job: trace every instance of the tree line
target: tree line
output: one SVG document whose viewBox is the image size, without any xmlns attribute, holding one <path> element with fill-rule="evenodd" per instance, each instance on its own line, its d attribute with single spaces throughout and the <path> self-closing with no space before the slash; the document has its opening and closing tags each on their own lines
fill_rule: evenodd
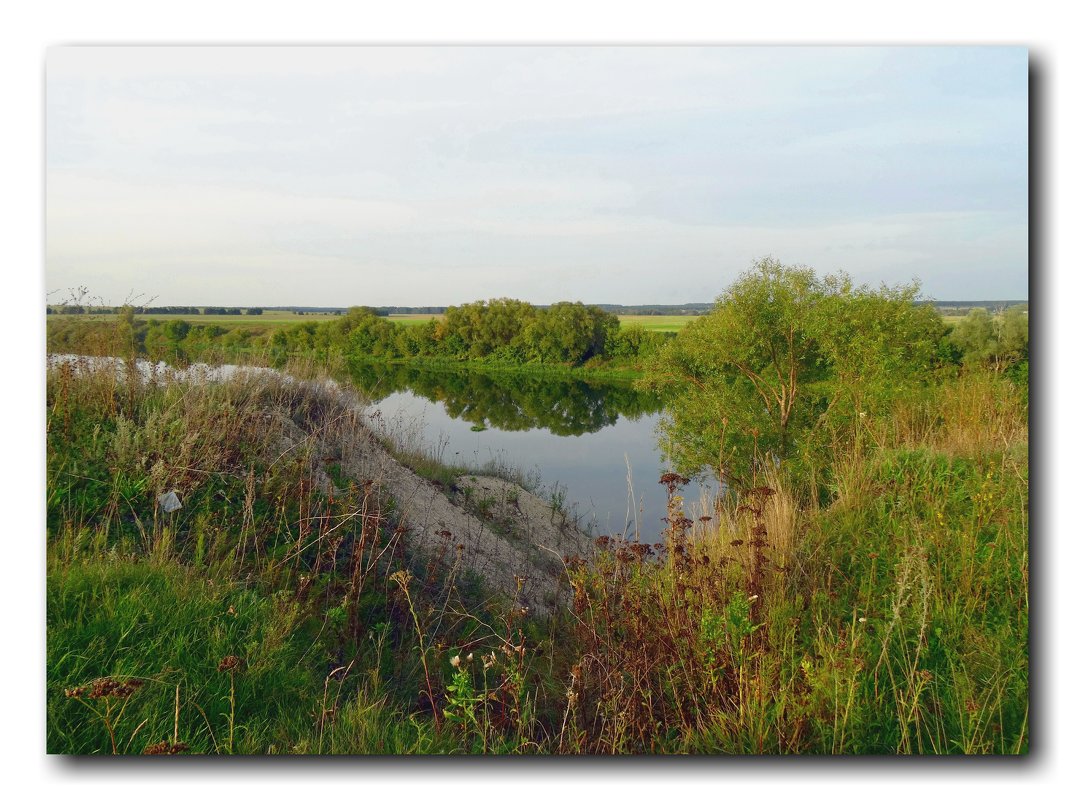
<svg viewBox="0 0 1075 801">
<path fill-rule="evenodd" d="M 964 369 L 1002 373 L 1028 392 L 1029 320 L 1026 306 L 1010 307 L 997 316 L 979 308 L 954 327 L 947 326 L 932 305 L 920 302 L 918 283 L 877 289 L 855 285 L 847 274 L 819 276 L 810 268 L 786 266 L 774 259 L 760 260 L 717 298 L 712 311 L 687 325 L 650 364 L 645 383 L 667 399 L 663 446 L 675 464 L 687 473 L 709 467 L 730 480 L 740 479 L 765 460 L 786 461 L 795 456 L 810 458 L 839 451 L 833 440 L 848 436 L 861 421 L 888 414 L 897 403 L 910 402 L 924 386 Z"/>
<path fill-rule="evenodd" d="M 395 324 L 368 307 L 353 307 L 342 318 L 321 322 L 308 322 L 274 331 L 268 344 L 274 361 L 282 362 L 292 355 L 311 352 L 321 355 L 336 353 L 351 359 L 434 359 L 464 362 L 559 365 L 620 364 L 652 357 L 669 337 L 634 326 L 621 327 L 619 318 L 597 307 L 575 302 L 562 302 L 543 308 L 519 300 L 503 298 L 447 307 L 441 319 L 410 325 Z"/>
<path fill-rule="evenodd" d="M 263 315 L 263 309 L 259 307 L 223 307 L 209 306 L 205 307 L 183 306 L 133 306 L 133 312 L 138 315 L 243 315 Z M 120 306 L 87 306 L 79 304 L 62 304 L 46 307 L 46 314 L 77 315 L 112 315 L 121 314 L 126 307 Z"/>
</svg>

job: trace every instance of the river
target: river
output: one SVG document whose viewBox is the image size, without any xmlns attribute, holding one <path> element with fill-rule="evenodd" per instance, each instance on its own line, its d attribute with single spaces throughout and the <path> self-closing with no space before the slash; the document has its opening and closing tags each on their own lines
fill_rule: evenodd
<svg viewBox="0 0 1075 801">
<path fill-rule="evenodd" d="M 351 380 L 373 402 L 367 413 L 372 423 L 404 449 L 423 451 L 445 463 L 514 474 L 548 498 L 556 498 L 595 534 L 636 537 L 647 543 L 659 541 L 666 514 L 666 492 L 658 480 L 669 468 L 662 460 L 656 435 L 662 405 L 656 396 L 634 389 L 630 383 L 522 373 L 490 373 L 467 369 L 433 369 L 370 363 L 355 369 Z M 681 491 L 689 514 L 705 514 L 702 499 L 713 496 L 714 482 L 691 482 Z"/>
</svg>

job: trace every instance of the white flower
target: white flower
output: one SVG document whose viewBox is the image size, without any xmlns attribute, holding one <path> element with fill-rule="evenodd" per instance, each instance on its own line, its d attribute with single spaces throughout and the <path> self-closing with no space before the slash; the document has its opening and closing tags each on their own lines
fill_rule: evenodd
<svg viewBox="0 0 1075 801">
<path fill-rule="evenodd" d="M 861 617 L 857 619 L 859 623 L 863 623 L 867 622 L 867 618 L 865 617 Z"/>
<path fill-rule="evenodd" d="M 451 657 L 450 661 L 451 667 L 458 668 L 460 664 L 460 657 L 458 654 Z"/>
</svg>

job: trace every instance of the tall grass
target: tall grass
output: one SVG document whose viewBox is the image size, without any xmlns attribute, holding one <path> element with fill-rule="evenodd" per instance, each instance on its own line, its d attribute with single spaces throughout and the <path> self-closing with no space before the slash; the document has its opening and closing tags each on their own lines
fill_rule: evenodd
<svg viewBox="0 0 1075 801">
<path fill-rule="evenodd" d="M 1028 610 L 1026 410 L 1010 387 L 989 376 L 970 376 L 944 384 L 884 421 L 862 420 L 846 440 L 858 444 L 836 457 L 823 486 L 793 486 L 787 474 L 771 466 L 751 490 L 726 495 L 698 520 L 686 519 L 677 491 L 682 479 L 670 474 L 668 528 L 657 548 L 604 538 L 595 561 L 574 566 L 576 654 L 562 746 L 571 752 L 884 753 L 1022 753 L 1027 751 Z"/>
</svg>

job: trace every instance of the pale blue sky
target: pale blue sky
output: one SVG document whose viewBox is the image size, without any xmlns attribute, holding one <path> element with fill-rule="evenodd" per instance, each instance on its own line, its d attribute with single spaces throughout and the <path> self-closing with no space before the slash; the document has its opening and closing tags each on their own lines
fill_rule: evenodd
<svg viewBox="0 0 1075 801">
<path fill-rule="evenodd" d="M 83 285 L 110 303 L 140 292 L 163 304 L 440 305 L 506 295 L 542 304 L 563 299 L 619 303 L 709 302 L 754 260 L 768 255 L 825 272 L 844 270 L 865 283 L 922 281 L 924 294 L 941 299 L 1018 299 L 1027 297 L 1028 223 L 1027 50 L 1007 47 L 713 48 L 661 47 L 83 48 L 51 48 L 47 63 L 47 290 Z"/>
</svg>

